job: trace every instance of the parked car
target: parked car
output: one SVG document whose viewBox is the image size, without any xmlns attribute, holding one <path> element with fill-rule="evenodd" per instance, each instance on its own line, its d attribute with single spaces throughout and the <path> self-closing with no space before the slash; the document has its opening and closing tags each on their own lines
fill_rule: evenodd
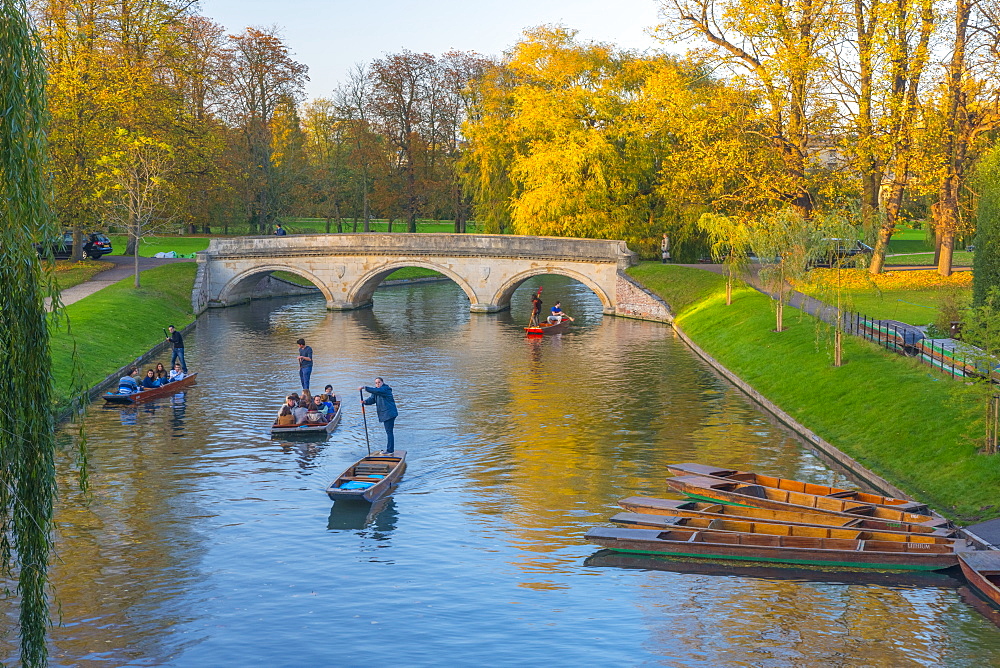
<svg viewBox="0 0 1000 668">
<path fill-rule="evenodd" d="M 110 254 L 113 250 L 111 240 L 105 235 L 101 233 L 82 233 L 83 245 L 83 259 L 100 259 L 103 255 Z M 54 240 L 49 244 L 53 257 L 59 259 L 70 258 L 73 254 L 73 232 L 65 232 L 62 237 Z M 45 252 L 45 246 L 41 244 L 34 244 L 40 256 Z"/>
<path fill-rule="evenodd" d="M 821 240 L 825 247 L 821 257 L 811 262 L 809 266 L 818 267 L 829 267 L 851 265 L 855 264 L 853 260 L 862 256 L 872 257 L 874 249 L 866 244 L 858 240 L 829 238 Z"/>
</svg>

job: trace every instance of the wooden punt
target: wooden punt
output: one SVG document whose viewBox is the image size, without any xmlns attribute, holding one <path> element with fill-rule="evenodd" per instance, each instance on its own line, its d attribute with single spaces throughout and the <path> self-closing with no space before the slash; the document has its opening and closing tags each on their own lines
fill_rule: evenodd
<svg viewBox="0 0 1000 668">
<path fill-rule="evenodd" d="M 107 404 L 130 404 L 141 403 L 162 397 L 170 395 L 196 384 L 198 372 L 187 375 L 181 380 L 172 382 L 158 387 L 141 390 L 140 392 L 124 395 L 112 392 L 108 392 L 102 395 L 103 398 Z"/>
<path fill-rule="evenodd" d="M 405 469 L 405 451 L 396 451 L 392 454 L 378 453 L 364 457 L 352 465 L 329 485 L 326 491 L 329 497 L 334 500 L 345 499 L 353 499 L 374 502 L 390 490 L 402 475 Z"/>
<path fill-rule="evenodd" d="M 980 551 L 959 552 L 959 564 L 965 577 L 972 586 L 995 605 L 1000 606 L 1000 550 L 978 550 Z"/>
<path fill-rule="evenodd" d="M 957 530 L 953 528 L 933 528 L 918 524 L 901 523 L 864 517 L 838 515 L 814 512 L 779 510 L 703 501 L 666 499 L 649 497 L 629 497 L 618 501 L 619 505 L 627 510 L 640 514 L 697 517 L 709 519 L 732 519 L 806 526 L 824 526 L 869 531 L 922 534 L 945 538 L 954 535 Z"/>
<path fill-rule="evenodd" d="M 721 468 L 694 463 L 672 464 L 666 466 L 669 472 L 677 476 L 695 475 L 730 480 L 772 488 L 878 505 L 887 506 L 915 513 L 929 514 L 927 505 L 914 501 L 854 490 L 809 483 L 749 472 Z"/>
<path fill-rule="evenodd" d="M 667 484 L 673 489 L 693 498 L 704 500 L 780 510 L 830 513 L 846 517 L 862 516 L 904 524 L 917 524 L 936 529 L 951 527 L 950 522 L 944 518 L 860 502 L 775 489 L 757 485 L 697 476 L 683 476 L 666 480 Z"/>
<path fill-rule="evenodd" d="M 523 327 L 528 336 L 535 336 L 555 334 L 564 332 L 568 329 L 571 321 L 567 319 L 563 319 L 560 323 L 552 324 L 543 323 L 536 326 Z"/>
<path fill-rule="evenodd" d="M 819 538 L 832 538 L 862 540 L 874 540 L 916 543 L 926 543 L 954 545 L 958 539 L 932 535 L 932 534 L 866 531 L 857 529 L 784 524 L 733 519 L 720 519 L 658 515 L 623 512 L 612 516 L 609 521 L 635 528 L 690 531 L 704 530 L 775 535 L 800 536 Z"/>
<path fill-rule="evenodd" d="M 953 569 L 934 571 L 855 569 L 833 569 L 786 564 L 739 561 L 726 561 L 714 559 L 687 559 L 661 555 L 633 554 L 602 549 L 584 559 L 584 566 L 588 568 L 617 568 L 648 571 L 657 571 L 725 578 L 726 583 L 731 582 L 734 576 L 774 581 L 812 582 L 854 585 L 867 584 L 885 586 L 902 585 L 954 590 L 959 587 L 968 590 L 964 582 Z M 969 591 L 970 596 L 984 607 L 988 607 L 987 603 Z"/>
<path fill-rule="evenodd" d="M 271 435 L 295 436 L 302 435 L 323 435 L 331 433 L 340 421 L 341 415 L 342 401 L 334 401 L 334 416 L 327 422 L 307 422 L 300 425 L 288 426 L 278 426 L 276 421 L 271 428 Z"/>
<path fill-rule="evenodd" d="M 595 527 L 586 534 L 586 540 L 619 552 L 702 558 L 815 565 L 833 567 L 893 569 L 906 570 L 937 570 L 952 567 L 958 562 L 953 546 L 937 544 L 771 535 L 723 532 L 704 530 L 691 532 L 672 530 L 662 531 L 656 530 Z"/>
</svg>

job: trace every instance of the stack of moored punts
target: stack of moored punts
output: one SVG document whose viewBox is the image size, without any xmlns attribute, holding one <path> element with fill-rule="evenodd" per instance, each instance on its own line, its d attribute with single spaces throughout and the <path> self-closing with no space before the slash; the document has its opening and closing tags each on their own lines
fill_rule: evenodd
<svg viewBox="0 0 1000 668">
<path fill-rule="evenodd" d="M 587 534 L 587 540 L 614 551 L 680 557 L 816 565 L 839 568 L 872 568 L 902 570 L 939 570 L 959 565 L 959 556 L 974 555 L 962 564 L 994 564 L 999 577 L 982 579 L 995 585 L 1000 579 L 1000 561 L 985 558 L 958 535 L 959 529 L 922 503 L 882 495 L 697 464 L 678 464 L 667 467 L 677 477 L 667 480 L 668 487 L 689 497 L 681 500 L 629 496 L 618 503 L 626 510 L 610 519 L 621 527 L 596 527 Z"/>
</svg>

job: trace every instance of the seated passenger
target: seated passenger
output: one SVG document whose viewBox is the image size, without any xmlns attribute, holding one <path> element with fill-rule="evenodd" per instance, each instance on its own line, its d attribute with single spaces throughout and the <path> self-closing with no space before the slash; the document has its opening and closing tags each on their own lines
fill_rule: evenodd
<svg viewBox="0 0 1000 668">
<path fill-rule="evenodd" d="M 157 378 L 153 369 L 148 369 L 146 374 L 141 383 L 142 389 L 151 389 L 161 386 L 161 381 Z"/>
<path fill-rule="evenodd" d="M 306 416 L 309 411 L 308 406 L 305 401 L 300 401 L 292 410 L 295 420 L 295 424 L 298 425 L 303 424 L 306 420 Z"/>
<path fill-rule="evenodd" d="M 161 385 L 169 381 L 168 373 L 164 366 L 162 362 L 156 364 L 155 371 L 155 375 L 158 381 L 159 380 Z"/>
<path fill-rule="evenodd" d="M 329 404 L 323 400 L 319 394 L 313 397 L 313 404 L 310 408 L 310 415 L 306 417 L 312 422 L 325 422 L 329 420 L 330 414 Z"/>
<path fill-rule="evenodd" d="M 141 388 L 135 378 L 138 370 L 134 367 L 130 367 L 127 371 L 127 375 L 122 377 L 119 381 L 118 390 L 118 394 L 126 395 L 139 392 Z"/>
<path fill-rule="evenodd" d="M 282 406 L 278 414 L 277 421 L 277 426 L 283 427 L 286 426 L 295 426 L 295 419 L 291 407 L 286 404 Z"/>
<path fill-rule="evenodd" d="M 561 302 L 556 302 L 552 308 L 550 316 L 548 316 L 547 321 L 550 325 L 557 324 L 561 322 L 565 315 L 561 310 Z"/>
<path fill-rule="evenodd" d="M 168 382 L 174 382 L 182 380 L 187 376 L 182 370 L 181 364 L 177 363 L 174 367 L 169 373 L 169 378 Z"/>
</svg>

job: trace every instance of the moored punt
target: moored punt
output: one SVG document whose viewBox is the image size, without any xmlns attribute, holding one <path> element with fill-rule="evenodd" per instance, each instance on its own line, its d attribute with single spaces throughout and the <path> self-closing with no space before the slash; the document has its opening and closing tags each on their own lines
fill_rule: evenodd
<svg viewBox="0 0 1000 668">
<path fill-rule="evenodd" d="M 524 327 L 526 334 L 530 336 L 555 334 L 565 332 L 569 327 L 570 321 L 565 319 L 556 324 L 549 324 L 545 323 L 533 326 Z"/>
<path fill-rule="evenodd" d="M 769 535 L 722 532 L 706 530 L 691 532 L 596 527 L 587 532 L 586 539 L 609 549 L 622 552 L 675 556 L 816 565 L 835 567 L 899 569 L 904 570 L 937 570 L 952 567 L 958 562 L 953 546 L 936 544 Z"/>
<path fill-rule="evenodd" d="M 106 403 L 113 404 L 128 404 L 141 403 L 161 397 L 170 395 L 196 384 L 197 372 L 185 376 L 182 380 L 180 380 L 168 383 L 159 387 L 154 388 L 144 389 L 139 392 L 125 395 L 111 392 L 108 392 L 102 395 Z"/>
<path fill-rule="evenodd" d="M 388 492 L 405 471 L 405 451 L 397 451 L 391 454 L 378 453 L 364 457 L 351 466 L 330 484 L 326 490 L 329 497 L 334 500 L 345 499 L 355 499 L 373 502 Z"/>
<path fill-rule="evenodd" d="M 810 512 L 806 509 L 798 510 L 778 510 L 687 499 L 681 500 L 646 497 L 629 497 L 618 501 L 620 506 L 635 513 L 718 519 L 733 519 L 808 526 L 826 526 L 867 531 L 925 534 L 941 537 L 950 537 L 957 531 L 953 528 L 935 528 L 917 524 L 896 522 L 863 517 L 815 512 Z"/>
<path fill-rule="evenodd" d="M 1000 550 L 979 550 L 979 551 L 959 552 L 959 563 L 963 573 L 970 584 L 983 595 L 996 605 L 1000 607 Z"/>
<path fill-rule="evenodd" d="M 732 519 L 718 519 L 657 515 L 623 512 L 609 518 L 613 522 L 635 528 L 643 528 L 665 530 L 693 531 L 704 530 L 775 535 L 862 540 L 873 540 L 915 543 L 927 543 L 953 545 L 960 539 L 924 534 L 867 531 L 845 528 L 783 524 Z"/>
<path fill-rule="evenodd" d="M 861 516 L 901 523 L 918 524 L 932 528 L 951 527 L 947 519 L 877 505 L 770 488 L 757 485 L 697 476 L 683 476 L 666 480 L 667 484 L 673 489 L 693 498 L 726 503 L 782 510 L 830 513 L 845 516 Z"/>
<path fill-rule="evenodd" d="M 928 505 L 913 501 L 854 490 L 821 485 L 754 473 L 721 468 L 694 463 L 667 465 L 668 472 L 678 476 L 696 475 L 730 480 L 772 488 L 878 505 L 887 506 L 915 513 L 926 513 Z"/>
<path fill-rule="evenodd" d="M 334 416 L 327 422 L 306 422 L 300 425 L 288 426 L 279 426 L 276 421 L 271 428 L 271 435 L 286 435 L 284 436 L 327 434 L 331 433 L 340 421 L 341 415 L 342 401 L 334 401 Z"/>
</svg>

